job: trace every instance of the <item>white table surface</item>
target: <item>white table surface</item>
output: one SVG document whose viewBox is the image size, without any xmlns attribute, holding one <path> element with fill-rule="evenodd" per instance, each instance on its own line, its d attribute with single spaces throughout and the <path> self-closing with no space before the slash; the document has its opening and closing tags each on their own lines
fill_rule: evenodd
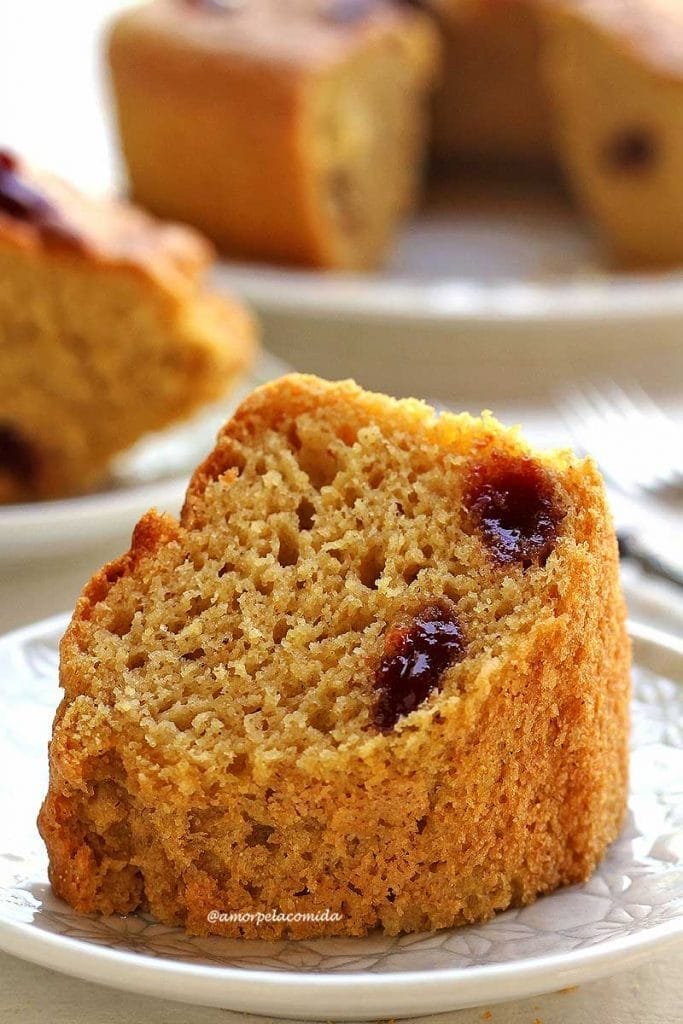
<svg viewBox="0 0 683 1024">
<path fill-rule="evenodd" d="M 670 952 L 639 970 L 557 993 L 504 1005 L 495 1005 L 419 1018 L 420 1024 L 511 1024 L 678 1024 L 681 1020 L 681 983 L 683 960 L 681 953 Z M 207 1008 L 192 1008 L 171 1002 L 125 994 L 68 978 L 0 954 L 0 1024 L 125 1024 L 264 1024 L 272 1019 Z"/>
</svg>

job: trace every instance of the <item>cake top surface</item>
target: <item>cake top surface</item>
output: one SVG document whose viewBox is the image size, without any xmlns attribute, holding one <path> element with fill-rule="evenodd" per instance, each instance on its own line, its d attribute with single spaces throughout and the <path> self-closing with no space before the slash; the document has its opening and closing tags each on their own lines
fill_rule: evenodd
<svg viewBox="0 0 683 1024">
<path fill-rule="evenodd" d="M 184 47 L 191 47 L 237 59 L 279 61 L 285 63 L 323 65 L 343 57 L 364 37 L 393 30 L 423 16 L 409 0 L 154 0 L 118 17 L 115 25 L 136 27 L 152 34 L 158 33 Z"/>
<path fill-rule="evenodd" d="M 320 771 L 346 757 L 380 756 L 383 749 L 415 752 L 441 720 L 462 722 L 485 696 L 505 656 L 521 657 L 564 613 L 575 573 L 585 573 L 593 546 L 613 539 L 600 479 L 591 463 L 564 453 L 534 454 L 515 431 L 503 428 L 491 416 L 438 415 L 422 403 L 365 393 L 350 382 L 332 384 L 293 374 L 253 393 L 220 434 L 217 446 L 192 479 L 180 522 L 150 513 L 137 526 L 131 552 L 96 575 L 82 595 L 62 648 L 61 679 L 68 694 L 89 694 L 101 709 L 101 726 L 145 735 L 158 758 L 223 779 L 247 770 L 269 774 L 283 758 Z"/>
<path fill-rule="evenodd" d="M 0 240 L 7 240 L 22 248 L 57 252 L 87 259 L 99 264 L 135 267 L 172 288 L 192 283 L 211 260 L 211 247 L 194 231 L 183 226 L 160 222 L 130 204 L 108 198 L 99 199 L 87 196 L 60 179 L 34 168 L 7 149 L 0 149 Z"/>
</svg>

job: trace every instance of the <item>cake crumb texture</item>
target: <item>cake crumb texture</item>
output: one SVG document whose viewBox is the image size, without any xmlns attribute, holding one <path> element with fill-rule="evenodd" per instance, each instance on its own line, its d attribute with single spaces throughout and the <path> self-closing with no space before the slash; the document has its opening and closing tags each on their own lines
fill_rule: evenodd
<svg viewBox="0 0 683 1024">
<path fill-rule="evenodd" d="M 137 525 L 129 552 L 97 573 L 84 589 L 61 645 L 60 678 L 64 691 L 50 747 L 50 785 L 38 822 L 50 856 L 50 876 L 56 892 L 81 912 L 126 913 L 140 909 L 196 934 L 273 938 L 427 930 L 489 919 L 496 911 L 588 877 L 622 826 L 627 786 L 629 654 L 614 532 L 596 466 L 567 452 L 539 453 L 489 416 L 438 414 L 422 403 L 367 393 L 354 385 L 293 374 L 253 392 L 222 431 L 213 452 L 194 474 L 179 521 L 151 511 Z M 387 686 L 386 659 L 409 650 L 401 630 L 419 624 L 422 644 L 435 619 L 448 624 L 453 648 L 415 707 L 378 726 L 378 679 Z M 206 920 L 210 911 L 265 913 L 275 908 L 285 914 L 329 911 L 340 920 L 255 923 Z"/>
</svg>

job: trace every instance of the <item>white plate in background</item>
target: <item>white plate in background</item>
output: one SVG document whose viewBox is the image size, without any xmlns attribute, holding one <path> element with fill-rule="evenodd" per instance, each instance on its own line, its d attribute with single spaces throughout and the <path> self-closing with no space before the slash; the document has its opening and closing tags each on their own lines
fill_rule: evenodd
<svg viewBox="0 0 683 1024">
<path fill-rule="evenodd" d="M 299 1019 L 373 1019 L 427 1014 L 548 992 L 623 971 L 650 957 L 654 950 L 683 938 L 683 812 L 680 789 L 683 776 L 683 643 L 641 626 L 633 626 L 635 662 L 629 814 L 622 832 L 589 882 L 548 894 L 530 907 L 503 912 L 487 923 L 425 934 L 267 942 L 188 937 L 182 930 L 162 925 L 143 915 L 105 918 L 79 915 L 53 895 L 47 880 L 46 854 L 34 822 L 47 785 L 47 742 L 59 693 L 57 686 L 57 645 L 68 619 L 59 616 L 0 638 L 0 765 L 0 820 L 6 824 L 4 845 L 0 851 L 0 948 L 55 970 L 125 990 L 191 1003 Z"/>
<path fill-rule="evenodd" d="M 563 319 L 569 317 L 649 316 L 673 312 L 683 317 L 683 270 L 648 274 L 621 272 L 601 264 L 599 249 L 586 224 L 557 182 L 540 177 L 506 179 L 501 175 L 475 177 L 474 172 L 432 185 L 426 204 L 400 232 L 386 267 L 367 273 L 326 272 L 223 261 L 216 278 L 268 313 L 327 315 L 331 317 L 406 319 L 422 323 L 507 319 L 515 321 Z"/>
<path fill-rule="evenodd" d="M 352 376 L 367 387 L 400 395 L 432 395 L 475 411 L 514 404 L 547 405 L 554 391 L 575 380 L 606 377 L 627 370 L 655 394 L 674 395 L 683 379 L 683 270 L 648 274 L 622 273 L 599 266 L 597 248 L 581 218 L 555 183 L 536 180 L 454 180 L 440 190 L 403 230 L 387 269 L 365 274 L 331 273 L 222 262 L 215 272 L 217 286 L 236 291 L 254 305 L 263 318 L 267 347 L 299 368 L 334 378 Z"/>
</svg>

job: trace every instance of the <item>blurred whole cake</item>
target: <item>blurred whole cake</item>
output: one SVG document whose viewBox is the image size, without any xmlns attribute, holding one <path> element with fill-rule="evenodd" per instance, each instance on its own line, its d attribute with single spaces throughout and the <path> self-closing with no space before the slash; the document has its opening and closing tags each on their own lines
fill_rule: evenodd
<svg viewBox="0 0 683 1024">
<path fill-rule="evenodd" d="M 154 211 L 196 224 L 231 255 L 324 267 L 363 268 L 379 263 L 398 225 L 417 197 L 426 134 L 437 162 L 523 168 L 559 166 L 610 256 L 621 262 L 674 264 L 683 261 L 683 130 L 683 7 L 678 0 L 421 0 L 153 0 L 120 16 L 110 33 L 109 52 L 120 134 L 134 196 Z"/>
<path fill-rule="evenodd" d="M 437 68 L 438 39 L 430 18 L 409 6 L 383 0 L 158 0 L 123 13 L 109 35 L 109 51 L 122 144 L 135 197 L 155 212 L 197 224 L 228 252 L 241 256 L 332 267 L 368 267 L 380 260 L 400 216 L 412 205 L 418 184 L 426 127 L 426 99 Z"/>
<path fill-rule="evenodd" d="M 127 204 L 90 199 L 61 181 L 32 168 L 8 151 L 0 151 L 0 502 L 61 497 L 91 488 L 105 475 L 111 458 L 143 435 L 189 415 L 203 403 L 224 394 L 237 374 L 249 364 L 254 346 L 253 322 L 240 306 L 203 290 L 201 276 L 213 257 L 210 246 L 191 229 L 158 222 Z"/>
</svg>

